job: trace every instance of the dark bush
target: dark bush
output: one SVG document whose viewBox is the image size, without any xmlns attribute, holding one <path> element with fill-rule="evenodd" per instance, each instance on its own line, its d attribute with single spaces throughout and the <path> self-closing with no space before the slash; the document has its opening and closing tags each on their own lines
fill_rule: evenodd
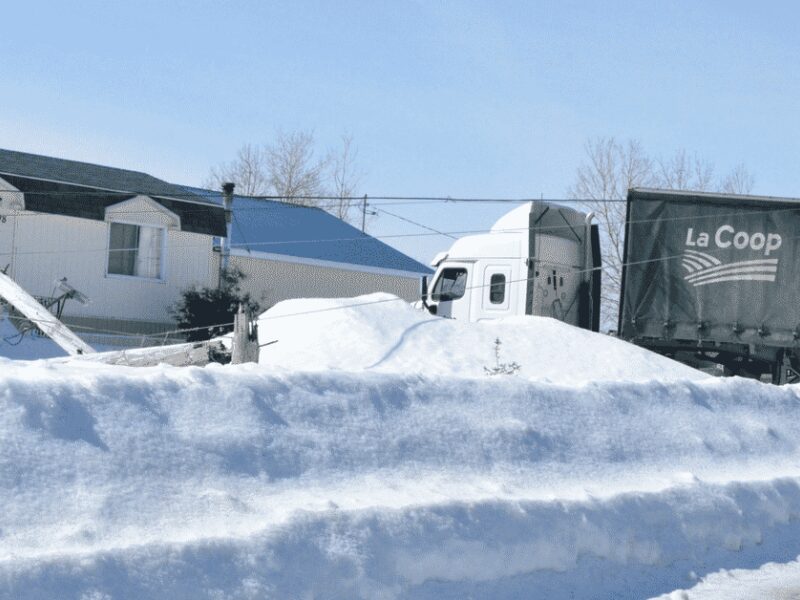
<svg viewBox="0 0 800 600">
<path fill-rule="evenodd" d="M 247 294 L 241 291 L 240 282 L 245 276 L 239 269 L 228 269 L 221 274 L 219 287 L 202 287 L 192 286 L 182 292 L 181 297 L 173 306 L 170 311 L 179 329 L 186 330 L 186 340 L 191 341 L 207 340 L 231 331 L 234 318 L 240 303 L 244 306 L 245 310 L 257 315 L 260 305 Z"/>
</svg>

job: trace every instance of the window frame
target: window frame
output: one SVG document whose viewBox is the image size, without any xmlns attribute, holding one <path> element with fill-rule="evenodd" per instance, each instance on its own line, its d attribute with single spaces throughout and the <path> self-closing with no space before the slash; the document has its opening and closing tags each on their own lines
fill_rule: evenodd
<svg viewBox="0 0 800 600">
<path fill-rule="evenodd" d="M 512 292 L 511 288 L 512 276 L 512 267 L 509 265 L 493 264 L 487 264 L 483 270 L 482 280 L 483 284 L 482 303 L 482 309 L 487 311 L 496 312 L 506 312 L 511 309 L 512 301 Z M 491 279 L 496 276 L 501 276 L 504 278 L 503 285 L 503 290 L 504 294 L 501 302 L 492 302 L 492 288 Z"/>
<path fill-rule="evenodd" d="M 504 272 L 495 272 L 490 274 L 489 287 L 489 303 L 496 306 L 505 304 L 507 292 L 507 283 L 508 279 Z M 500 298 L 496 301 L 494 297 L 495 292 L 498 288 L 500 292 Z M 495 277 L 499 277 L 503 280 L 497 283 L 494 282 Z"/>
<path fill-rule="evenodd" d="M 105 277 L 115 279 L 122 279 L 166 283 L 166 277 L 167 238 L 169 229 L 165 226 L 156 225 L 120 219 L 108 220 L 107 235 L 107 240 L 105 258 Z M 109 267 L 111 248 L 111 228 L 115 224 L 134 226 L 140 228 L 148 228 L 160 230 L 161 234 L 161 238 L 159 262 L 159 272 L 157 277 L 150 277 L 139 275 L 130 275 L 110 272 Z"/>
<path fill-rule="evenodd" d="M 469 271 L 466 267 L 445 267 L 440 272 L 438 276 L 435 280 L 431 288 L 430 297 L 433 302 L 441 303 L 442 302 L 451 302 L 464 297 L 466 293 L 468 275 Z M 435 290 L 437 285 L 439 285 L 444 276 L 446 271 L 452 271 L 463 272 L 464 278 L 464 288 L 458 296 L 452 296 L 448 295 L 445 299 L 441 299 L 441 291 L 437 297 Z"/>
</svg>

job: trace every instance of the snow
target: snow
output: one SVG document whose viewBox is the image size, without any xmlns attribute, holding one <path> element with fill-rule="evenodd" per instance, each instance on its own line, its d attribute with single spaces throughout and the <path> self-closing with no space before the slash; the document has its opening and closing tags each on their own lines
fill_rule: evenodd
<svg viewBox="0 0 800 600">
<path fill-rule="evenodd" d="M 5 315 L 4 307 L 0 304 L 0 358 L 19 360 L 31 360 L 55 358 L 68 356 L 66 351 L 50 339 L 39 333 L 28 332 L 24 336 L 20 336 L 18 331 Z M 101 336 L 93 336 L 101 339 L 99 344 L 96 340 L 91 347 L 97 352 L 108 352 L 120 349 L 112 340 L 102 340 Z M 82 358 L 88 359 L 96 353 L 86 353 Z M 121 336 L 113 336 L 117 339 Z"/>
<path fill-rule="evenodd" d="M 500 338 L 500 363 L 516 362 L 521 365 L 520 376 L 530 380 L 574 385 L 600 381 L 700 380 L 708 376 L 684 365 L 611 337 L 594 334 L 546 317 L 517 317 L 473 323 L 431 316 L 388 294 L 373 294 L 352 299 L 306 299 L 281 302 L 263 315 L 259 324 L 260 344 L 278 340 L 276 344 L 262 348 L 261 362 L 272 367 L 294 370 L 333 370 L 466 377 L 485 377 L 484 367 L 495 367 L 495 340 Z"/>
<path fill-rule="evenodd" d="M 679 590 L 659 597 L 659 600 L 750 600 L 756 598 L 763 600 L 788 600 L 800 597 L 800 559 L 784 564 L 768 563 L 755 570 L 736 569 L 732 570 L 722 570 L 705 577 L 702 582 L 689 590 Z"/>
<path fill-rule="evenodd" d="M 736 379 L 714 379 L 609 337 L 584 332 L 544 318 L 472 324 L 433 319 L 385 295 L 346 300 L 298 300 L 277 305 L 260 319 L 261 342 L 276 340 L 258 365 L 130 368 L 78 360 L 0 361 L 0 598 L 460 598 L 645 598 L 668 594 L 702 598 L 702 587 L 772 562 L 789 564 L 761 569 L 779 587 L 800 552 L 800 388 Z M 502 339 L 500 362 L 516 361 L 523 367 L 517 375 L 486 376 L 482 367 L 495 365 L 493 341 Z"/>
<path fill-rule="evenodd" d="M 72 355 L 86 354 L 94 352 L 92 348 L 70 330 L 34 298 L 8 276 L 0 271 L 0 297 L 11 304 L 24 315 L 36 323 L 38 327 L 60 346 Z"/>
<path fill-rule="evenodd" d="M 4 307 L 0 306 L 0 356 L 11 359 L 22 360 L 33 360 L 41 358 L 49 358 L 61 356 L 65 356 L 66 352 L 51 340 L 37 334 L 30 333 L 22 337 L 5 315 Z"/>
</svg>

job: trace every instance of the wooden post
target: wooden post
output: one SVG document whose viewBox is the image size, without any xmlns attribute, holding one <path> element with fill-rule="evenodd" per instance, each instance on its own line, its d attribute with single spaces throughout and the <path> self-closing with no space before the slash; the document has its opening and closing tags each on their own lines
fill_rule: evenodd
<svg viewBox="0 0 800 600">
<path fill-rule="evenodd" d="M 232 215 L 233 193 L 235 188 L 235 184 L 231 182 L 222 183 L 223 195 L 223 205 L 226 224 L 226 236 L 221 245 L 220 268 L 220 278 L 219 285 L 222 286 L 222 275 L 229 269 L 229 262 L 231 245 L 232 227 Z"/>
<path fill-rule="evenodd" d="M 232 342 L 232 349 L 231 364 L 240 364 L 250 362 L 258 363 L 259 351 L 257 329 L 257 324 L 251 321 L 249 314 L 245 312 L 244 307 L 240 304 L 237 313 L 234 318 L 234 328 Z"/>
<path fill-rule="evenodd" d="M 361 231 L 365 233 L 365 223 L 367 211 L 367 195 L 365 194 L 363 198 L 362 209 L 362 216 Z"/>
</svg>

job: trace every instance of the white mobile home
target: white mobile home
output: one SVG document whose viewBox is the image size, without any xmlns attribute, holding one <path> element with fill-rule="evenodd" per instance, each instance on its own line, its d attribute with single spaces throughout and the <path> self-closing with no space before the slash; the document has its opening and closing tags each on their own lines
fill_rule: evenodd
<svg viewBox="0 0 800 600">
<path fill-rule="evenodd" d="M 212 250 L 214 237 L 225 233 L 224 213 L 221 208 L 179 186 L 169 184 L 142 173 L 0 149 L 0 267 L 30 293 L 41 298 L 53 297 L 56 282 L 64 278 L 92 300 L 87 306 L 71 302 L 65 307 L 64 320 L 81 332 L 99 330 L 126 333 L 155 333 L 172 328 L 169 307 L 189 284 L 214 285 L 218 278 Z"/>
<path fill-rule="evenodd" d="M 143 173 L 0 149 L 0 267 L 30 293 L 40 298 L 53 298 L 58 280 L 65 279 L 92 300 L 86 306 L 72 301 L 64 307 L 63 320 L 87 338 L 89 333 L 157 334 L 175 329 L 169 309 L 189 285 L 214 287 L 219 282 L 220 248 L 226 235 L 225 215 L 219 194 L 167 183 Z M 426 267 L 321 210 L 236 197 L 231 241 L 231 266 L 240 268 L 247 276 L 242 286 L 265 306 L 286 298 L 309 296 L 348 296 L 376 291 L 388 291 L 412 300 L 416 295 L 420 275 L 430 273 Z"/>
</svg>

